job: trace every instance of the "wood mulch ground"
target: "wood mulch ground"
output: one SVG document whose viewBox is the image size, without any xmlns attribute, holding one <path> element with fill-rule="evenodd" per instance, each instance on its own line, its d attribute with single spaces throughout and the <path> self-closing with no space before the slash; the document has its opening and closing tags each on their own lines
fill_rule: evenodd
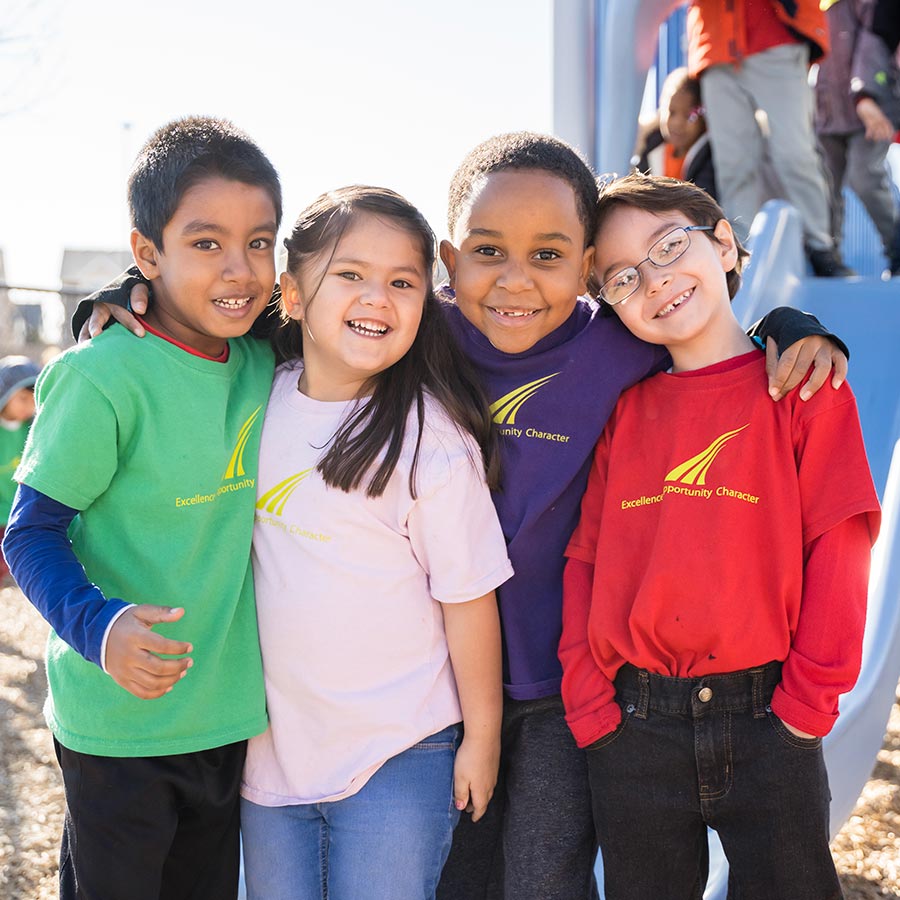
<svg viewBox="0 0 900 900">
<path fill-rule="evenodd" d="M 56 897 L 57 849 L 62 820 L 63 795 L 49 735 L 41 714 L 46 685 L 42 660 L 47 627 L 16 588 L 0 588 L 0 897 L 4 900 L 49 900 Z M 876 900 L 900 897 L 900 719 L 900 707 L 895 703 L 884 744 L 855 812 L 833 843 L 833 853 L 847 900 Z"/>
</svg>

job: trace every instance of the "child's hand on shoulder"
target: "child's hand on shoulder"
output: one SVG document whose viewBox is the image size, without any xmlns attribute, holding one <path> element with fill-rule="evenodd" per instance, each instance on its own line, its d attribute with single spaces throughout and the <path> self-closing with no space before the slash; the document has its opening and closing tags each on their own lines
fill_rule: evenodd
<svg viewBox="0 0 900 900">
<path fill-rule="evenodd" d="M 99 301 L 93 302 L 91 316 L 86 320 L 79 333 L 78 338 L 79 342 L 87 341 L 99 335 L 104 329 L 111 318 L 117 321 L 138 337 L 144 337 L 145 331 L 135 314 L 142 315 L 146 313 L 149 303 L 149 291 L 145 284 L 139 283 L 132 287 L 130 294 L 130 301 L 131 309 Z"/>
<path fill-rule="evenodd" d="M 117 684 L 140 699 L 156 699 L 171 691 L 174 685 L 185 675 L 193 660 L 182 655 L 192 652 L 192 644 L 169 639 L 152 631 L 153 625 L 176 621 L 184 615 L 184 609 L 144 604 L 130 607 L 115 621 L 108 635 L 105 660 L 106 670 Z M 179 658 L 161 658 L 160 654 Z"/>
<path fill-rule="evenodd" d="M 454 795 L 456 808 L 472 814 L 472 821 L 476 822 L 484 815 L 497 783 L 500 754 L 500 742 L 498 734 L 495 738 L 473 737 L 464 738 L 457 752 L 454 768 Z"/>
<path fill-rule="evenodd" d="M 772 337 L 767 338 L 766 357 L 766 368 L 769 379 L 769 392 L 774 400 L 779 400 L 800 383 L 812 368 L 812 373 L 807 384 L 801 389 L 800 400 L 807 400 L 822 388 L 831 375 L 831 386 L 835 389 L 839 388 L 846 378 L 848 369 L 848 359 L 837 345 L 828 338 L 820 335 L 809 335 L 792 344 L 779 358 L 776 343 Z"/>
</svg>

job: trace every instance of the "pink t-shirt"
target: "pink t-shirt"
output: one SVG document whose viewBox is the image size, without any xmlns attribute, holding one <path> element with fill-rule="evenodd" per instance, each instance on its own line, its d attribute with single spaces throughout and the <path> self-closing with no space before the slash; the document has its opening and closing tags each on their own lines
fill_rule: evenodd
<svg viewBox="0 0 900 900">
<path fill-rule="evenodd" d="M 488 593 L 512 575 L 501 530 L 483 475 L 477 445 L 461 435 L 435 402 L 428 402 L 417 470 L 417 498 L 412 499 L 408 485 L 418 421 L 412 411 L 401 459 L 381 498 L 366 498 L 364 490 L 344 491 L 326 486 L 315 467 L 339 425 L 356 402 L 321 402 L 308 398 L 296 389 L 301 369 L 295 364 L 278 369 L 262 433 L 253 562 L 270 727 L 249 744 L 241 794 L 259 805 L 280 806 L 341 799 L 357 792 L 383 763 L 429 735 L 462 719 L 443 626 L 441 603 L 467 602 Z"/>
</svg>

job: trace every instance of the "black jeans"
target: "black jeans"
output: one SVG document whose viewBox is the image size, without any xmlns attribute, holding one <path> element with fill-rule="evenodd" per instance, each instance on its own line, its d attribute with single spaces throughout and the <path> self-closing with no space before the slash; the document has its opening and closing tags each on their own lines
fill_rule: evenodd
<svg viewBox="0 0 900 900">
<path fill-rule="evenodd" d="M 60 899 L 65 900 L 224 900 L 237 897 L 239 872 L 239 789 L 246 749 L 246 741 L 208 750 L 169 756 L 125 758 L 95 756 L 72 751 L 53 741 L 62 772 L 67 801 L 60 857 Z"/>
<path fill-rule="evenodd" d="M 606 900 L 701 900 L 708 873 L 707 826 L 717 831 L 730 866 L 729 897 L 735 900 L 832 900 L 843 897 L 829 850 L 828 812 L 830 797 L 820 738 L 804 739 L 794 736 L 772 712 L 769 704 L 773 690 L 780 680 L 779 662 L 753 669 L 692 679 L 660 676 L 625 665 L 614 682 L 624 717 L 620 726 L 587 749 L 595 824 L 603 858 Z"/>
</svg>

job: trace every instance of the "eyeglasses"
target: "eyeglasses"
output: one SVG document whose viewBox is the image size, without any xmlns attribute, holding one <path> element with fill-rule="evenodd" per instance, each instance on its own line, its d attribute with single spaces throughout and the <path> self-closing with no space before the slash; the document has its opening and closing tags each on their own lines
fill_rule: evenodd
<svg viewBox="0 0 900 900">
<path fill-rule="evenodd" d="M 659 268 L 665 267 L 673 263 L 687 251 L 691 244 L 689 231 L 714 231 L 714 226 L 691 225 L 676 228 L 659 239 L 651 246 L 645 259 L 633 266 L 623 269 L 604 282 L 599 291 L 600 298 L 609 305 L 613 306 L 626 300 L 637 291 L 641 284 L 640 266 L 647 261 Z"/>
</svg>

